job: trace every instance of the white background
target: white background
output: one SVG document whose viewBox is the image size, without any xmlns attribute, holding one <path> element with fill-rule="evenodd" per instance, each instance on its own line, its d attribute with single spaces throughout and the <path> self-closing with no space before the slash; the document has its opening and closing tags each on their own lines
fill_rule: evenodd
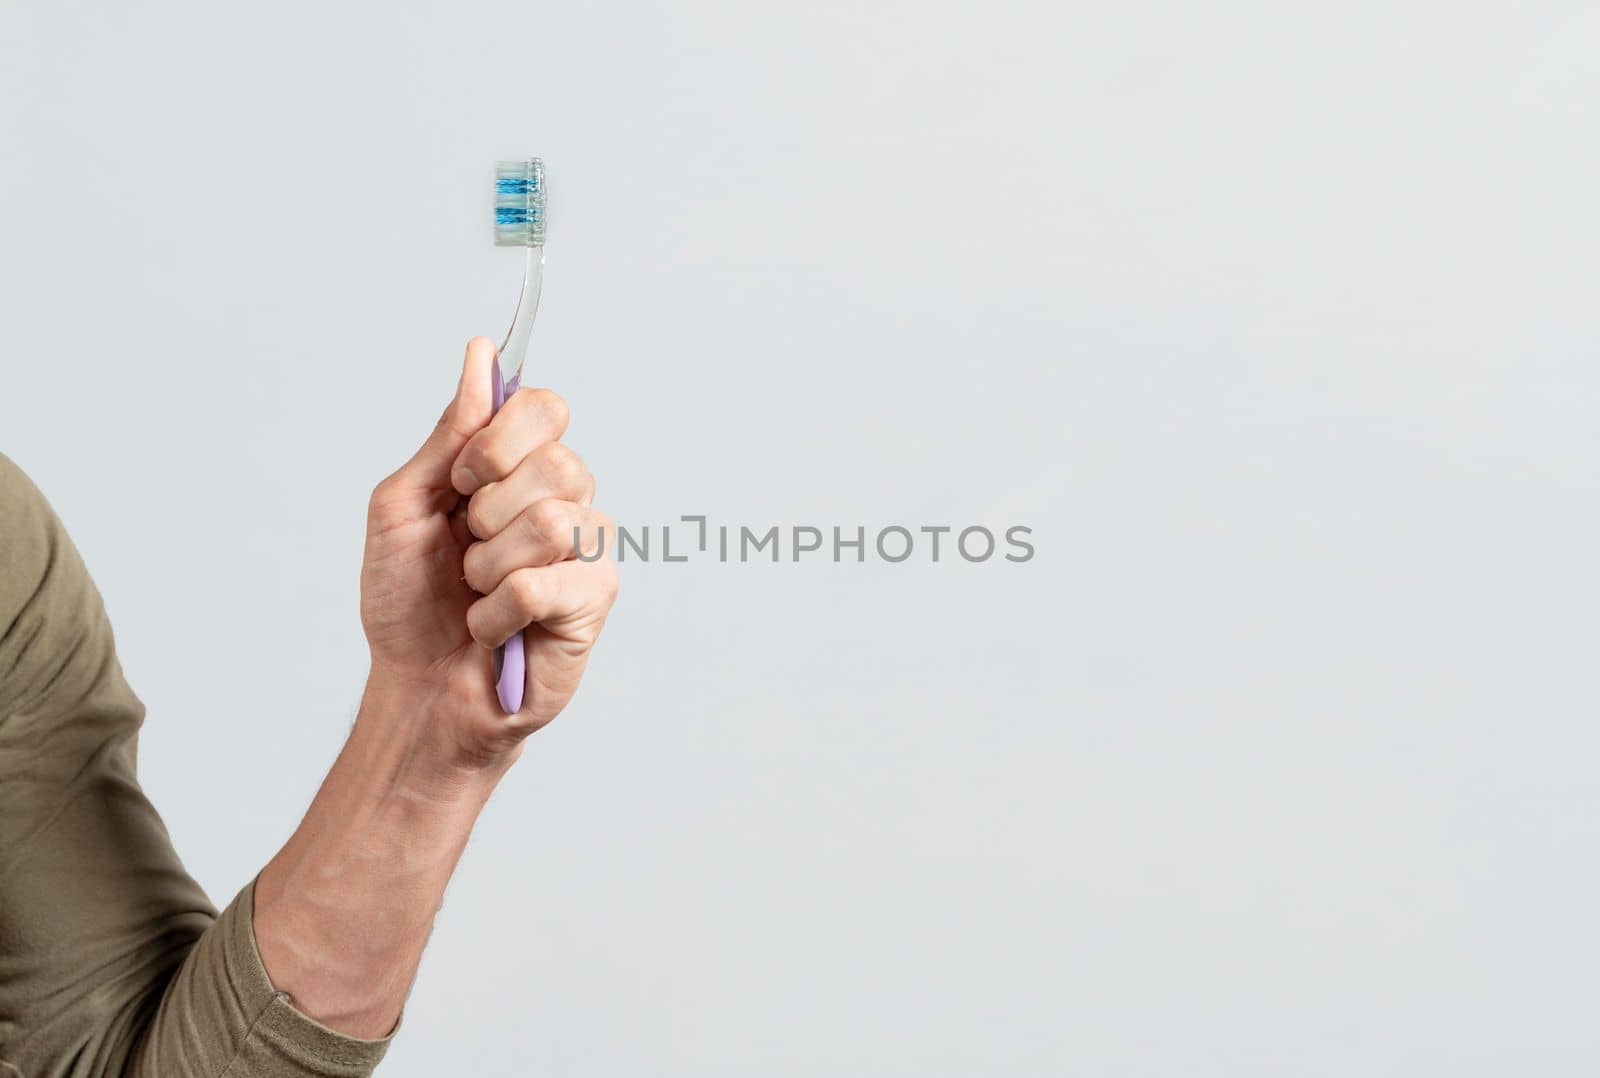
<svg viewBox="0 0 1600 1078">
<path fill-rule="evenodd" d="M 455 382 L 463 341 L 509 321 L 520 262 L 489 243 L 489 184 L 495 158 L 543 155 L 553 189 L 546 293 L 527 378 L 563 392 L 605 508 L 627 525 L 658 525 L 690 512 L 737 525 L 1032 525 L 1032 563 L 624 565 L 623 595 L 579 699 L 530 749 L 484 818 L 449 893 L 386 1076 L 1479 1075 L 1592 1073 L 1600 1056 L 1597 838 L 1596 305 L 1600 13 L 1590 4 L 1275 3 L 349 4 L 59 3 L 0 1 L 0 448 L 33 474 L 66 520 L 107 597 L 129 678 L 148 705 L 141 772 L 192 871 L 225 903 L 286 838 L 343 738 L 365 675 L 355 590 L 366 492 L 425 436 Z"/>
</svg>

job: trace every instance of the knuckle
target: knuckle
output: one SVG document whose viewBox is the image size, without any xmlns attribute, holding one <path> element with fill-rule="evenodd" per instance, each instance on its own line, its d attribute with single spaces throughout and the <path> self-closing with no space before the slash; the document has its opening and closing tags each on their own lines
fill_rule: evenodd
<svg viewBox="0 0 1600 1078">
<path fill-rule="evenodd" d="M 523 569 L 515 572 L 507 578 L 506 584 L 512 604 L 518 614 L 523 617 L 530 616 L 537 608 L 540 596 L 540 586 L 537 574 L 532 569 Z"/>
<path fill-rule="evenodd" d="M 566 400 L 549 388 L 536 388 L 528 392 L 529 407 L 536 410 L 556 428 L 564 430 L 570 417 L 570 410 Z"/>
<path fill-rule="evenodd" d="M 403 489 L 397 474 L 388 477 L 376 484 L 369 498 L 367 506 L 367 522 L 369 529 L 384 529 L 390 524 L 404 502 Z"/>
<path fill-rule="evenodd" d="M 383 479 L 375 485 L 369 498 L 368 505 L 369 514 L 375 511 L 380 510 L 394 498 L 396 482 L 396 477 L 392 475 Z"/>
<path fill-rule="evenodd" d="M 454 438 L 469 438 L 476 432 L 471 423 L 466 420 L 459 405 L 453 402 L 442 415 L 438 425 L 439 429 L 446 432 Z"/>
<path fill-rule="evenodd" d="M 580 456 L 572 449 L 563 443 L 556 442 L 550 444 L 546 451 L 545 470 L 561 491 L 571 491 L 580 489 L 587 476 L 587 470 Z"/>
<path fill-rule="evenodd" d="M 520 458 L 515 449 L 505 437 L 487 437 L 477 445 L 475 457 L 469 464 L 474 474 L 487 481 L 502 479 L 511 473 L 519 462 Z"/>
<path fill-rule="evenodd" d="M 495 642 L 488 632 L 488 626 L 485 621 L 490 617 L 486 599 L 480 599 L 468 608 L 467 621 L 469 633 L 478 644 L 487 647 L 493 647 Z"/>
<path fill-rule="evenodd" d="M 481 488 L 468 501 L 466 516 L 469 531 L 480 539 L 488 539 L 493 535 L 487 499 L 484 495 L 488 488 Z"/>
<path fill-rule="evenodd" d="M 535 502 L 524 511 L 524 515 L 533 531 L 542 539 L 549 541 L 559 540 L 567 529 L 569 515 L 564 505 L 558 499 L 546 498 Z"/>
<path fill-rule="evenodd" d="M 463 572 L 467 583 L 472 589 L 480 594 L 486 593 L 491 582 L 487 580 L 490 560 L 483 543 L 475 543 L 469 547 L 463 559 Z"/>
<path fill-rule="evenodd" d="M 441 413 L 433 429 L 433 438 L 445 437 L 455 440 L 467 441 L 476 433 L 476 429 L 466 417 L 459 401 L 453 399 Z"/>
</svg>

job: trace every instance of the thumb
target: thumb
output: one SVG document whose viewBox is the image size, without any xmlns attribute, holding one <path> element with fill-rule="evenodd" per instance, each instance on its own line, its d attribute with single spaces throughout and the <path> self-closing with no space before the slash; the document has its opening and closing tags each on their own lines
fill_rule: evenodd
<svg viewBox="0 0 1600 1078">
<path fill-rule="evenodd" d="M 421 490 L 452 489 L 450 474 L 454 460 L 469 439 L 489 422 L 493 414 L 492 383 L 496 346 L 489 338 L 478 336 L 468 342 L 462 372 L 454 397 L 423 445 L 392 477 L 398 487 Z"/>
</svg>

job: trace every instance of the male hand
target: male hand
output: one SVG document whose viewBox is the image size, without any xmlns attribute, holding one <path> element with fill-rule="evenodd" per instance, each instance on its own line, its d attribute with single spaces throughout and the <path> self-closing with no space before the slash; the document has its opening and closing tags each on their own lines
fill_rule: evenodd
<svg viewBox="0 0 1600 1078">
<path fill-rule="evenodd" d="M 485 337 L 470 340 L 457 393 L 426 442 L 404 466 L 377 485 L 370 501 L 361 588 L 361 617 L 373 659 L 368 693 L 427 706 L 409 712 L 428 715 L 427 729 L 415 731 L 450 764 L 473 766 L 510 762 L 523 738 L 551 721 L 573 696 L 617 592 L 614 525 L 591 505 L 596 483 L 577 454 L 560 441 L 569 420 L 566 403 L 549 389 L 521 389 L 492 415 L 491 374 L 496 346 Z M 520 630 L 525 632 L 527 679 L 522 707 L 516 715 L 505 715 L 494 692 L 492 649 Z M 592 562 L 578 559 L 594 556 L 602 544 L 607 554 Z"/>
</svg>

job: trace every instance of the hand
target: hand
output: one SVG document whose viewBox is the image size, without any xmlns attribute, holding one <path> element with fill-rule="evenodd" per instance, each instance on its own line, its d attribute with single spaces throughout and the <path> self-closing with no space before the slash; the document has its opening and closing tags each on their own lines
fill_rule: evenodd
<svg viewBox="0 0 1600 1078">
<path fill-rule="evenodd" d="M 264 966 L 275 987 L 292 995 L 297 1010 L 358 1038 L 384 1036 L 399 1016 L 444 891 L 479 812 L 527 735 L 552 720 L 572 697 L 617 592 L 616 568 L 608 556 L 585 560 L 615 545 L 612 523 L 590 506 L 595 484 L 578 456 L 559 442 L 568 421 L 565 403 L 548 389 L 522 389 L 491 417 L 492 341 L 471 340 L 456 395 L 422 448 L 372 493 L 361 582 L 361 614 L 373 660 L 365 698 L 347 742 L 294 835 L 260 873 L 254 891 L 254 932 Z M 492 647 L 524 630 L 528 671 L 523 706 L 516 715 L 503 715 L 492 681 Z"/>
<path fill-rule="evenodd" d="M 371 497 L 361 584 L 361 617 L 373 659 L 368 694 L 426 702 L 426 735 L 450 762 L 475 766 L 507 761 L 527 735 L 551 721 L 572 698 L 617 592 L 614 525 L 591 505 L 595 482 L 577 454 L 559 441 L 567 426 L 567 404 L 549 389 L 521 389 L 492 415 L 491 374 L 496 346 L 481 336 L 469 342 L 457 393 L 431 435 L 409 462 L 379 484 Z M 528 675 L 521 710 L 505 716 L 493 688 L 493 648 L 524 628 Z M 594 556 L 603 545 L 607 555 L 591 562 L 577 559 Z"/>
</svg>

